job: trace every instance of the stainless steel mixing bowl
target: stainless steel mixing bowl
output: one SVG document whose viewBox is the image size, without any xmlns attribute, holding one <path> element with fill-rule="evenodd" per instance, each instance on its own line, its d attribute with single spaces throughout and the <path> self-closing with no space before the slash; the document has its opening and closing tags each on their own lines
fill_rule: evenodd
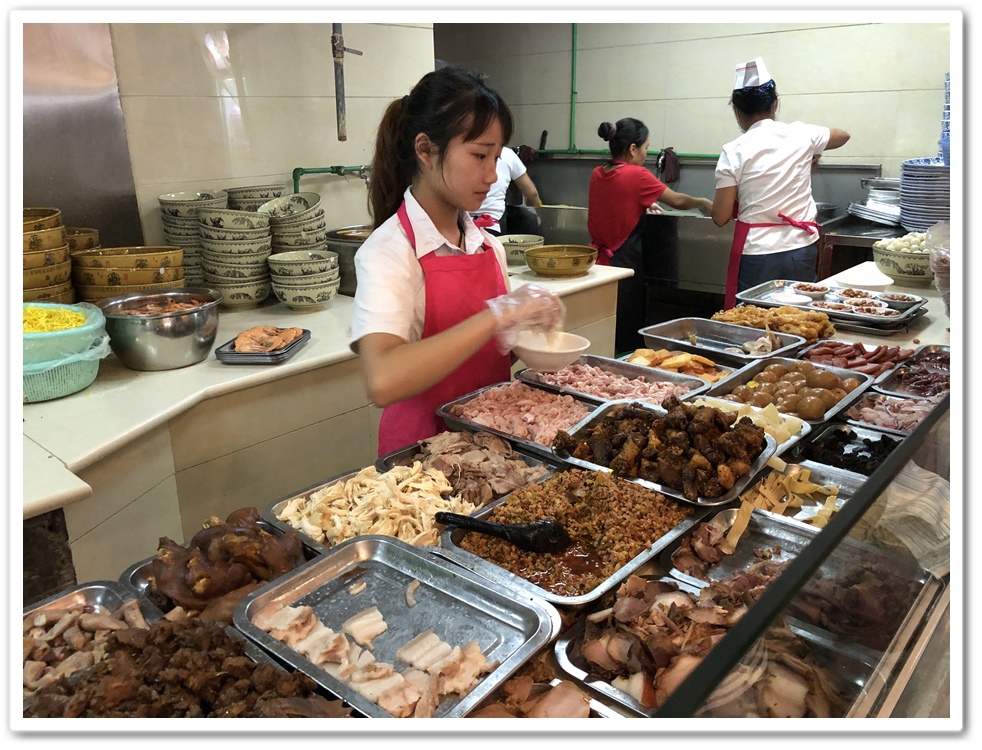
<svg viewBox="0 0 982 750">
<path fill-rule="evenodd" d="M 154 371 L 180 368 L 198 363 L 207 357 L 216 338 L 218 325 L 218 306 L 223 297 L 220 291 L 207 288 L 190 287 L 150 292 L 136 292 L 101 300 L 96 304 L 104 313 L 112 351 L 124 365 L 134 370 Z M 194 308 L 168 313 L 144 314 L 127 314 L 123 311 L 136 309 L 152 302 L 163 303 L 168 300 L 203 302 Z"/>
</svg>

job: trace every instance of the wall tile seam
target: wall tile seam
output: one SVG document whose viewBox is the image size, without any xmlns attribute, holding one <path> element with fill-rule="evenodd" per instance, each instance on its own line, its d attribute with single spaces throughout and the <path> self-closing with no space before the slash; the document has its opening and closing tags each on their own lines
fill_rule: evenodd
<svg viewBox="0 0 982 750">
<path fill-rule="evenodd" d="M 361 406 L 334 414 L 328 417 L 285 431 L 250 444 L 209 457 L 196 463 L 188 464 L 179 469 L 175 468 L 174 476 L 209 463 L 226 458 L 242 452 L 288 436 L 300 431 L 312 428 L 325 422 L 344 416 L 352 414 L 363 409 L 367 410 L 370 406 L 366 404 Z"/>
<path fill-rule="evenodd" d="M 118 508 L 112 513 L 84 532 L 73 538 L 69 530 L 69 537 L 68 541 L 70 545 L 82 540 L 87 536 L 98 530 L 115 517 L 134 504 L 140 501 L 150 493 L 156 490 L 163 484 L 168 481 L 174 481 L 176 490 L 176 473 L 170 473 L 144 492 Z M 68 525 L 66 520 L 66 530 Z"/>
</svg>

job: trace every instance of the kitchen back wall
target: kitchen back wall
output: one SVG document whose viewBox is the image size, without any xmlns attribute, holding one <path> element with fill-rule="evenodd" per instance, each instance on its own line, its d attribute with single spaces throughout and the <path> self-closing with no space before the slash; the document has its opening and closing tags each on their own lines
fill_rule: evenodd
<svg viewBox="0 0 982 750">
<path fill-rule="evenodd" d="M 572 143 L 578 149 L 603 149 L 608 145 L 597 136 L 598 124 L 628 116 L 639 118 L 649 126 L 652 151 L 671 145 L 677 153 L 718 155 L 722 145 L 740 135 L 729 104 L 735 64 L 762 56 L 776 83 L 780 99 L 778 118 L 783 121 L 799 120 L 844 129 L 853 136 L 846 146 L 822 158 L 828 164 L 882 164 L 884 176 L 899 177 L 903 159 L 938 155 L 946 75 L 951 65 L 950 26 L 946 23 L 826 23 L 816 24 L 753 23 L 575 24 L 575 120 Z M 435 24 L 434 51 L 440 60 L 477 69 L 489 75 L 514 112 L 518 125 L 511 144 L 538 147 L 542 130 L 548 131 L 546 149 L 569 149 L 574 24 L 525 24 Z"/>
<path fill-rule="evenodd" d="M 344 54 L 344 80 L 347 140 L 338 139 L 331 24 L 110 24 L 119 91 L 139 208 L 146 244 L 164 244 L 158 196 L 169 192 L 275 183 L 293 185 L 292 172 L 297 167 L 359 166 L 371 163 L 376 129 L 387 104 L 406 93 L 434 64 L 432 24 L 342 24 L 343 44 L 364 54 Z M 302 176 L 299 189 L 321 194 L 329 229 L 368 222 L 366 185 L 358 176 L 315 175 Z"/>
</svg>

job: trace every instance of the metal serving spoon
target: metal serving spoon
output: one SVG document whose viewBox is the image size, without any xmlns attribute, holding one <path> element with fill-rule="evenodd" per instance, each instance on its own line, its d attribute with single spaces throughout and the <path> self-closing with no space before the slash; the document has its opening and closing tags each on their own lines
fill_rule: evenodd
<svg viewBox="0 0 982 750">
<path fill-rule="evenodd" d="M 561 524 L 553 520 L 542 520 L 529 524 L 508 524 L 489 522 L 462 515 L 445 512 L 436 512 L 435 519 L 438 523 L 456 526 L 462 529 L 485 534 L 502 539 L 525 551 L 540 553 L 556 553 L 565 551 L 573 542 L 566 530 Z"/>
</svg>

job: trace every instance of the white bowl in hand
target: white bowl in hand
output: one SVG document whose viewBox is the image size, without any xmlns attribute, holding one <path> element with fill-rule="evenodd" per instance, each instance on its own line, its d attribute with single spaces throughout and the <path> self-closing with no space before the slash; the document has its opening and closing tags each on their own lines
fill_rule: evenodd
<svg viewBox="0 0 982 750">
<path fill-rule="evenodd" d="M 582 336 L 562 331 L 546 332 L 526 330 L 521 333 L 516 344 L 513 348 L 514 353 L 528 366 L 536 371 L 552 372 L 561 370 L 576 361 L 590 345 L 590 341 Z"/>
</svg>

